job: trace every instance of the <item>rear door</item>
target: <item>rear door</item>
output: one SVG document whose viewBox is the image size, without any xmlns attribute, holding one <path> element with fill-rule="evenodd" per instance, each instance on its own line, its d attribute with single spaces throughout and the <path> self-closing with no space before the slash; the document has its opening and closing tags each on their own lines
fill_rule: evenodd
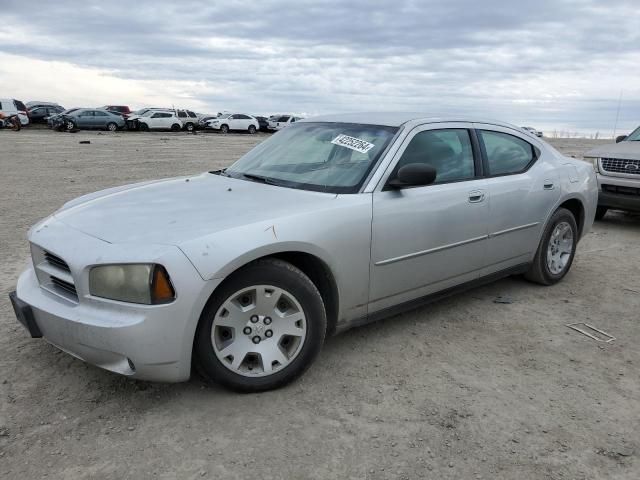
<svg viewBox="0 0 640 480">
<path fill-rule="evenodd" d="M 485 124 L 475 124 L 483 156 L 489 196 L 489 243 L 487 253 L 487 265 L 484 274 L 488 274 L 529 262 L 537 248 L 547 215 L 559 199 L 560 192 L 558 175 L 552 164 L 546 162 L 541 149 L 535 146 L 529 137 L 512 129 Z"/>
<path fill-rule="evenodd" d="M 437 174 L 435 184 L 399 190 L 383 187 L 373 193 L 373 206 L 370 291 L 370 313 L 421 297 L 460 284 L 477 279 L 484 264 L 487 244 L 488 201 L 486 193 L 486 180 L 482 179 L 480 153 L 468 123 L 444 123 L 419 126 L 409 134 L 396 154 L 383 180 L 393 179 L 401 166 L 411 163 L 428 163 L 436 168 Z"/>
</svg>

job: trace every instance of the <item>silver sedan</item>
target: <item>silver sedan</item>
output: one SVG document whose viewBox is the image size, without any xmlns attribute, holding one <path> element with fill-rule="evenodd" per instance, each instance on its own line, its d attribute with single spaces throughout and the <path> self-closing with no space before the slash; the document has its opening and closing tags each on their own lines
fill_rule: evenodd
<svg viewBox="0 0 640 480">
<path fill-rule="evenodd" d="M 597 183 L 592 165 L 563 156 L 543 141 L 517 127 L 495 121 L 455 118 L 430 120 L 419 115 L 387 113 L 319 117 L 300 121 L 267 139 L 227 169 L 194 176 L 117 187 L 73 200 L 29 230 L 33 264 L 22 274 L 11 297 L 17 317 L 33 337 L 42 337 L 70 354 L 108 370 L 136 378 L 163 381 L 188 380 L 193 363 L 206 378 L 240 391 L 261 391 L 286 384 L 304 372 L 316 358 L 326 336 L 498 278 L 518 274 L 544 286 L 557 283 L 569 272 L 579 240 L 592 226 L 597 202 Z"/>
</svg>

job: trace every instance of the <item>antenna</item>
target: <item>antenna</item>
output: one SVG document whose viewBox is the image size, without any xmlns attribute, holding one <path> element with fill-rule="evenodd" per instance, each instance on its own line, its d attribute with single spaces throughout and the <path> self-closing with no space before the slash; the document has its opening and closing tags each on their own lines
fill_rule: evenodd
<svg viewBox="0 0 640 480">
<path fill-rule="evenodd" d="M 613 138 L 615 139 L 616 138 L 617 128 L 621 106 L 623 92 L 621 88 L 619 98 L 616 115 L 613 133 Z"/>
</svg>

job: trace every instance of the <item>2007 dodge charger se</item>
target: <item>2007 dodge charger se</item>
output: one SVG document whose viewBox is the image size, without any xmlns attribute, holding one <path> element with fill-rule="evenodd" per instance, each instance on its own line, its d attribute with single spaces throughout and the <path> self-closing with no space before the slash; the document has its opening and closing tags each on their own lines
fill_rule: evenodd
<svg viewBox="0 0 640 480">
<path fill-rule="evenodd" d="M 190 378 L 192 362 L 205 377 L 240 391 L 259 391 L 282 386 L 304 372 L 318 354 L 326 336 L 497 278 L 520 273 L 539 284 L 550 285 L 562 279 L 571 267 L 579 239 L 592 227 L 598 194 L 593 166 L 564 156 L 543 141 L 517 127 L 500 122 L 459 118 L 435 119 L 413 114 L 385 113 L 318 117 L 297 122 L 257 146 L 228 168 L 195 176 L 140 183 L 86 195 L 70 202 L 29 230 L 32 264 L 20 277 L 11 298 L 17 317 L 33 337 L 41 337 L 70 354 L 105 369 L 136 378 L 160 381 L 182 381 Z"/>
</svg>

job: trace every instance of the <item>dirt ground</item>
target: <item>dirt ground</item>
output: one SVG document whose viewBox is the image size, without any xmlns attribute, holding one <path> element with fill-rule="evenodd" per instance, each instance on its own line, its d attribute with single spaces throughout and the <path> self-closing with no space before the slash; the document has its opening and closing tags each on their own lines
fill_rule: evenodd
<svg viewBox="0 0 640 480">
<path fill-rule="evenodd" d="M 224 166 L 266 137 L 259 135 L 100 133 L 58 133 L 25 129 L 21 132 L 0 132 L 0 479 L 193 479 L 197 478 L 236 479 L 636 479 L 640 478 L 640 327 L 637 316 L 640 309 L 640 217 L 611 213 L 581 241 L 573 268 L 562 283 L 545 289 L 514 277 L 329 339 L 317 362 L 302 379 L 281 390 L 254 395 L 239 395 L 201 382 L 197 377 L 184 384 L 157 384 L 133 381 L 88 365 L 61 352 L 41 340 L 31 340 L 15 320 L 7 296 L 28 259 L 27 227 L 79 194 L 139 180 L 189 174 Z M 598 343 L 564 326 L 583 320 L 617 337 L 613 343 Z M 553 140 L 559 150 L 578 156 L 600 141 Z M 501 295 L 512 303 L 494 303 Z"/>
</svg>

